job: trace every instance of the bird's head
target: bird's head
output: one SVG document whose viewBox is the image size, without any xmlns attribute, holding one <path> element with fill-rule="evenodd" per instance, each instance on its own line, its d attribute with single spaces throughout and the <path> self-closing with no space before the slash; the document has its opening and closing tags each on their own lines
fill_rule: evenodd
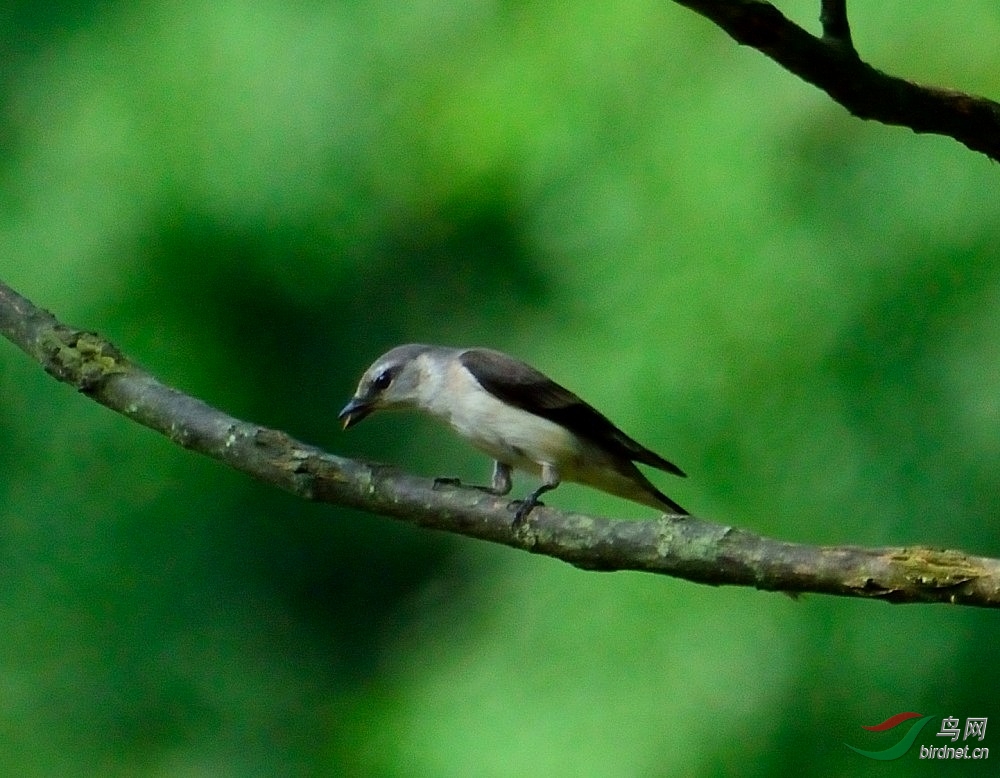
<svg viewBox="0 0 1000 778">
<path fill-rule="evenodd" d="M 420 388 L 423 372 L 420 357 L 429 351 L 431 347 L 418 344 L 398 346 L 379 357 L 364 373 L 353 397 L 338 415 L 346 430 L 377 410 L 418 407 L 420 397 Z"/>
</svg>

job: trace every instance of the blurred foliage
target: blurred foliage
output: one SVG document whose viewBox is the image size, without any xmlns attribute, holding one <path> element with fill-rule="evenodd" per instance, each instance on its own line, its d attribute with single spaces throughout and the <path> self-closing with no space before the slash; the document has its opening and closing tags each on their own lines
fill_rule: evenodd
<svg viewBox="0 0 1000 778">
<path fill-rule="evenodd" d="M 820 93 L 671 2 L 544 4 L 470 2 L 178 3 L 8 3 L 0 13 L 0 277 L 71 324 L 100 330 L 163 379 L 233 413 L 347 454 L 396 462 L 422 474 L 487 478 L 489 463 L 429 423 L 404 416 L 376 417 L 344 436 L 335 419 L 362 369 L 386 347 L 408 341 L 494 345 L 526 358 L 570 386 L 692 476 L 657 483 L 700 515 L 807 543 L 923 544 L 999 556 L 1000 361 L 997 167 L 950 140 L 854 120 Z M 860 728 L 904 710 L 961 717 L 998 715 L 995 613 L 720 590 L 636 574 L 598 575 L 497 547 L 411 529 L 377 517 L 302 503 L 197 457 L 69 392 L 8 346 L 0 363 L 0 556 L 4 639 L 0 644 L 0 766 L 4 775 L 765 775 L 922 774 L 916 750 L 894 763 L 867 762 L 842 744 L 877 750 L 891 743 Z M 896 0 L 852 8 L 857 45 L 872 64 L 909 78 L 1000 96 L 999 10 L 986 0 L 923 8 Z M 550 504 L 632 518 L 649 511 L 567 484 Z M 815 32 L 818 3 L 796 0 L 780 7 Z"/>
</svg>

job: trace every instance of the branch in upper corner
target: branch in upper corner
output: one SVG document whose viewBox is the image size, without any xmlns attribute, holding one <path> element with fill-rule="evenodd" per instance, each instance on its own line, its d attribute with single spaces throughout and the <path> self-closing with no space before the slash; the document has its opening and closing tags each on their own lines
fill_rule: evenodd
<svg viewBox="0 0 1000 778">
<path fill-rule="evenodd" d="M 126 358 L 116 347 L 96 334 L 68 327 L 0 282 L 0 333 L 41 364 L 47 372 L 103 405 L 162 434 L 178 444 L 300 497 L 386 515 L 410 524 L 442 530 L 550 556 L 588 570 L 631 570 L 662 574 L 711 585 L 735 585 L 793 594 L 811 592 L 905 603 L 938 602 L 1000 608 L 1000 560 L 925 548 L 820 547 L 779 541 L 727 526 L 690 517 L 668 517 L 647 521 L 624 521 L 537 508 L 525 524 L 515 529 L 506 500 L 470 488 L 435 489 L 432 481 L 411 476 L 391 467 L 336 457 L 282 433 L 236 419 L 197 399 L 170 388 Z"/>
<path fill-rule="evenodd" d="M 912 129 L 915 133 L 930 133 L 951 137 L 973 150 L 1000 162 L 1000 103 L 952 90 L 920 85 L 879 71 L 859 59 L 852 46 L 848 49 L 839 43 L 815 37 L 790 21 L 772 5 L 762 0 L 674 0 L 714 22 L 739 43 L 756 48 L 796 75 L 819 88 L 857 117 Z M 843 28 L 837 34 L 850 36 L 843 2 L 823 2 L 824 16 L 829 11 L 829 24 L 838 29 L 838 14 L 843 10 Z"/>
<path fill-rule="evenodd" d="M 826 43 L 838 46 L 856 56 L 858 56 L 853 44 L 846 6 L 846 0 L 821 0 L 821 9 L 820 20 L 823 30 L 823 39 Z"/>
</svg>

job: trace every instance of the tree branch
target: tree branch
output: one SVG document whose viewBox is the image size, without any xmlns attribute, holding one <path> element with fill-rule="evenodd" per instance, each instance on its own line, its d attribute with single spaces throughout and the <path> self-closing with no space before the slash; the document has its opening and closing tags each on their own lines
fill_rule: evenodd
<svg viewBox="0 0 1000 778">
<path fill-rule="evenodd" d="M 0 333 L 32 357 L 50 374 L 107 407 L 168 437 L 174 442 L 301 497 L 382 514 L 414 525 L 448 531 L 558 558 L 586 570 L 631 570 L 659 573 L 710 585 L 739 585 L 789 593 L 812 592 L 879 599 L 895 603 L 940 602 L 1000 608 L 1000 560 L 970 556 L 960 552 L 918 548 L 817 547 L 769 539 L 743 530 L 690 517 L 640 521 L 615 520 L 537 508 L 523 527 L 514 530 L 507 500 L 464 488 L 434 489 L 432 482 L 405 474 L 394 467 L 342 458 L 297 441 L 284 433 L 241 421 L 165 385 L 127 359 L 116 347 L 96 334 L 67 327 L 0 282 Z"/>
<path fill-rule="evenodd" d="M 777 8 L 762 0 L 674 0 L 711 20 L 739 43 L 756 48 L 799 77 L 821 89 L 855 116 L 887 124 L 908 127 L 917 133 L 932 133 L 951 137 L 972 149 L 1000 162 L 1000 103 L 957 91 L 921 85 L 884 73 L 861 61 L 851 42 L 845 0 L 823 0 L 821 18 L 824 30 L 823 39 L 813 36 L 783 16 Z"/>
</svg>

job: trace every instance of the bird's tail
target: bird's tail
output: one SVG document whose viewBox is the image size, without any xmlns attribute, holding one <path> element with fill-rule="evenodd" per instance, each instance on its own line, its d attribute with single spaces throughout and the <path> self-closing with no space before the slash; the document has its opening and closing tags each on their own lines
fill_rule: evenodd
<svg viewBox="0 0 1000 778">
<path fill-rule="evenodd" d="M 661 502 L 663 506 L 667 508 L 676 515 L 689 516 L 691 513 L 653 486 L 653 491 L 657 499 Z"/>
<path fill-rule="evenodd" d="M 677 466 L 653 451 L 643 446 L 636 441 L 619 430 L 615 430 L 615 439 L 629 459 L 653 467 L 680 477 L 687 477 L 685 473 Z"/>
<path fill-rule="evenodd" d="M 609 492 L 639 503 L 658 509 L 665 509 L 677 515 L 688 516 L 689 512 L 658 489 L 632 462 L 624 463 L 618 462 L 616 466 L 617 477 L 611 479 L 607 478 L 591 481 L 592 484 Z"/>
</svg>

